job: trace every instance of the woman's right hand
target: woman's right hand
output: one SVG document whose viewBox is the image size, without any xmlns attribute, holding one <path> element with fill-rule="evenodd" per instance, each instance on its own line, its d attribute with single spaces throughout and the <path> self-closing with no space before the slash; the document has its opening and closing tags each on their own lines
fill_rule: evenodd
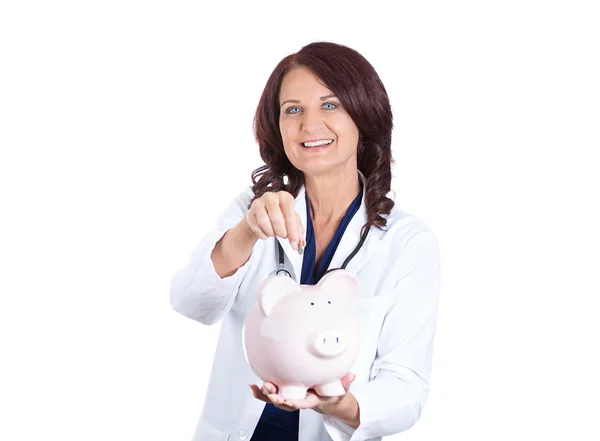
<svg viewBox="0 0 600 441">
<path fill-rule="evenodd" d="M 297 252 L 299 243 L 305 248 L 304 231 L 300 215 L 295 210 L 295 201 L 293 196 L 289 192 L 283 191 L 276 192 L 266 192 L 260 197 L 254 200 L 249 210 L 243 220 L 251 232 L 261 239 L 276 236 L 288 239 L 293 249 Z"/>
</svg>

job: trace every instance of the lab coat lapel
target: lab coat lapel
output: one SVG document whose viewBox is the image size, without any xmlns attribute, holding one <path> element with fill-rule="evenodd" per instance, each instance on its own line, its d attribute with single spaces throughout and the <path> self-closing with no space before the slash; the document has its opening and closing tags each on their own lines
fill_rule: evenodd
<svg viewBox="0 0 600 441">
<path fill-rule="evenodd" d="M 288 239 L 277 237 L 276 239 L 282 245 L 287 262 L 290 262 L 293 270 L 293 275 L 296 281 L 300 284 L 303 258 L 304 257 L 292 248 Z M 304 239 L 306 242 L 306 231 L 307 227 L 306 210 L 305 189 L 303 185 L 295 199 L 295 211 L 300 215 L 304 231 Z"/>
<path fill-rule="evenodd" d="M 344 261 L 352 252 L 359 242 L 361 229 L 367 223 L 367 213 L 365 200 L 366 192 L 363 191 L 361 205 L 349 223 L 338 245 L 328 269 L 340 268 Z M 362 247 L 345 268 L 356 275 L 360 270 L 379 249 L 381 245 L 381 231 L 372 226 Z M 299 284 L 302 268 L 303 256 L 294 251 L 290 244 L 288 239 L 277 237 L 278 242 L 281 244 L 288 262 L 291 262 L 295 279 Z M 305 188 L 303 185 L 295 199 L 295 211 L 300 215 L 304 229 L 305 234 L 304 238 L 306 241 L 307 215 L 306 211 Z M 359 176 L 365 189 L 366 179 L 363 174 L 359 171 Z"/>
<path fill-rule="evenodd" d="M 367 212 L 365 200 L 366 191 L 363 191 L 363 193 L 360 207 L 350 221 L 339 243 L 328 269 L 340 268 L 345 260 L 353 251 L 360 241 L 360 235 L 362 228 L 367 222 Z M 351 260 L 345 269 L 356 274 L 364 267 L 369 260 L 379 249 L 381 245 L 380 232 L 376 227 L 371 227 L 366 239 L 359 251 Z M 359 175 L 363 183 L 363 189 L 366 180 L 359 170 Z"/>
</svg>

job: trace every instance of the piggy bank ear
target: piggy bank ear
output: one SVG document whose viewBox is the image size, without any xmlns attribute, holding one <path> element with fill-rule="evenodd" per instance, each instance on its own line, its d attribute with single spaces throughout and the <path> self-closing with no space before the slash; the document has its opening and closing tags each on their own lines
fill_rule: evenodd
<svg viewBox="0 0 600 441">
<path fill-rule="evenodd" d="M 349 299 L 354 303 L 358 302 L 359 294 L 359 280 L 354 274 L 344 269 L 336 269 L 324 275 L 317 285 L 328 292 L 337 293 Z"/>
<path fill-rule="evenodd" d="M 293 279 L 287 276 L 279 275 L 269 277 L 265 280 L 259 289 L 257 301 L 259 307 L 265 316 L 269 316 L 277 303 L 287 295 L 298 290 L 299 286 Z"/>
</svg>

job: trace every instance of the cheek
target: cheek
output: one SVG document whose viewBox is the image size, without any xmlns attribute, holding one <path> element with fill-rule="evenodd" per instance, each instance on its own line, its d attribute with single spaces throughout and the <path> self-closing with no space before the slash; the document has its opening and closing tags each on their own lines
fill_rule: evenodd
<svg viewBox="0 0 600 441">
<path fill-rule="evenodd" d="M 295 138 L 296 130 L 294 126 L 291 122 L 287 121 L 284 121 L 279 124 L 280 131 L 282 138 L 285 143 L 292 142 Z"/>
<path fill-rule="evenodd" d="M 330 122 L 330 128 L 340 137 L 342 137 L 346 140 L 353 140 L 353 138 L 358 138 L 358 130 L 356 126 L 352 120 L 346 115 L 333 118 Z"/>
</svg>

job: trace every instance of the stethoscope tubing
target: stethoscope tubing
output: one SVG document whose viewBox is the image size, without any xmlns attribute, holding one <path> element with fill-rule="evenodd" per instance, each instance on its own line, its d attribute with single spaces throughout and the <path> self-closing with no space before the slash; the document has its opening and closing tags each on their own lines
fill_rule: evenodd
<svg viewBox="0 0 600 441">
<path fill-rule="evenodd" d="M 347 257 L 340 268 L 333 268 L 326 271 L 323 276 L 328 273 L 335 270 L 341 269 L 345 269 L 349 263 L 355 256 L 362 247 L 364 243 L 369 232 L 370 228 L 367 228 L 361 236 L 360 241 L 351 253 Z M 276 240 L 278 251 L 278 263 L 277 270 L 273 273 L 276 275 L 281 275 L 286 276 L 292 278 L 291 273 L 287 270 L 285 268 L 284 251 L 280 243 Z"/>
</svg>

